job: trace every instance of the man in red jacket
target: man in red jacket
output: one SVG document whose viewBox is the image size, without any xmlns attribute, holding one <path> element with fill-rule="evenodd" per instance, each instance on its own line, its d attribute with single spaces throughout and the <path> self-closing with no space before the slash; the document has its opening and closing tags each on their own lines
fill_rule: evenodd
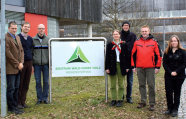
<svg viewBox="0 0 186 119">
<path fill-rule="evenodd" d="M 139 88 L 141 96 L 141 103 L 139 103 L 138 108 L 141 108 L 146 106 L 147 95 L 146 92 L 146 83 L 147 81 L 149 92 L 149 102 L 150 106 L 149 109 L 150 111 L 154 111 L 156 109 L 154 108 L 155 102 L 155 74 L 159 73 L 159 69 L 160 71 L 162 57 L 161 56 L 161 51 L 157 42 L 150 33 L 150 30 L 148 26 L 145 25 L 141 27 L 141 35 L 140 39 L 136 40 L 133 47 L 131 57 L 131 65 L 133 69 L 133 71 L 135 74 L 137 69 L 137 74 L 139 82 Z"/>
</svg>

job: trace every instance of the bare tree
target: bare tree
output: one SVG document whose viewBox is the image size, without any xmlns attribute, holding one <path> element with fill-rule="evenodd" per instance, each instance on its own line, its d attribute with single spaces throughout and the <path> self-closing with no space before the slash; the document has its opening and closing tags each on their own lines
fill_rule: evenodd
<svg viewBox="0 0 186 119">
<path fill-rule="evenodd" d="M 143 25 L 148 25 L 153 24 L 149 21 L 151 17 L 146 8 L 145 5 L 142 0 L 103 0 L 103 23 L 93 25 L 93 36 L 102 36 L 108 38 L 106 39 L 111 39 L 112 37 L 112 31 L 115 29 L 121 30 L 122 28 L 122 23 L 127 20 L 127 21 L 131 22 L 131 26 L 130 30 L 135 33 L 139 38 L 140 32 L 140 27 Z M 72 27 L 74 28 L 72 29 L 79 29 L 76 31 L 80 32 L 80 29 L 81 25 L 77 25 Z M 74 36 L 75 34 L 76 33 L 72 34 Z"/>
<path fill-rule="evenodd" d="M 96 25 L 94 25 L 94 27 L 97 27 L 92 30 L 97 30 L 97 35 L 98 33 L 102 34 L 103 37 L 113 34 L 111 33 L 114 29 L 118 29 L 121 30 L 123 21 L 127 21 L 131 22 L 131 28 L 132 32 L 136 33 L 139 38 L 140 32 L 140 27 L 143 25 L 149 25 L 149 27 L 151 23 L 150 20 L 151 16 L 150 16 L 143 3 L 142 5 L 142 0 L 103 0 L 103 23 Z"/>
</svg>

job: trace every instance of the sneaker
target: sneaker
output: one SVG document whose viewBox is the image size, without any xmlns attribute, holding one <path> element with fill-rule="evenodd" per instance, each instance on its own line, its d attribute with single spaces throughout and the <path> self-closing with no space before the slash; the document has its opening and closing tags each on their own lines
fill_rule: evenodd
<svg viewBox="0 0 186 119">
<path fill-rule="evenodd" d="M 112 100 L 110 106 L 114 106 L 116 104 L 116 100 Z"/>
<path fill-rule="evenodd" d="M 155 110 L 154 105 L 150 105 L 149 109 L 150 111 L 154 111 Z"/>
<path fill-rule="evenodd" d="M 122 105 L 123 100 L 122 102 L 122 100 L 118 100 L 118 102 L 116 106 L 117 107 L 121 107 Z"/>
<path fill-rule="evenodd" d="M 146 106 L 146 103 L 139 103 L 139 106 L 138 104 L 137 108 L 141 108 Z"/>
<path fill-rule="evenodd" d="M 176 117 L 178 115 L 178 111 L 174 109 L 173 111 L 172 109 L 172 117 Z"/>
</svg>

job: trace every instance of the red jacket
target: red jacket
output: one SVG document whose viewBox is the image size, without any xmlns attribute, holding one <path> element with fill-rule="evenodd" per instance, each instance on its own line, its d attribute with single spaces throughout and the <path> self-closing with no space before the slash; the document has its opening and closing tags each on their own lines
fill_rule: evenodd
<svg viewBox="0 0 186 119">
<path fill-rule="evenodd" d="M 156 40 L 154 40 L 152 35 L 150 35 L 145 41 L 141 36 L 141 38 L 135 41 L 132 51 L 131 58 L 131 66 L 133 67 L 150 68 L 159 68 L 161 67 L 161 63 L 162 57 L 160 56 L 161 52 L 158 46 L 158 44 Z M 155 61 L 155 54 L 157 57 L 157 61 Z M 134 57 L 135 57 L 137 58 L 135 59 Z M 135 56 L 133 55 L 137 55 Z"/>
</svg>

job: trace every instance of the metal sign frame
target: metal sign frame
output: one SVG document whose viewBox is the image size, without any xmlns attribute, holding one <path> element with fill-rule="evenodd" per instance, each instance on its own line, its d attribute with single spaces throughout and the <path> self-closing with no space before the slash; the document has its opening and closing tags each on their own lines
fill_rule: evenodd
<svg viewBox="0 0 186 119">
<path fill-rule="evenodd" d="M 49 48 L 48 46 L 49 52 L 49 100 L 50 104 L 52 102 L 52 98 L 51 93 L 52 93 L 51 78 L 52 78 L 51 75 L 52 67 L 51 69 L 52 62 L 51 62 L 52 60 L 51 53 L 52 55 L 51 50 L 52 49 L 51 46 L 52 48 L 51 43 L 53 41 L 104 41 L 104 58 L 105 60 L 106 50 L 107 39 L 103 37 L 79 37 L 77 38 L 53 38 L 49 39 L 48 44 Z M 105 78 L 105 96 L 107 102 L 108 99 L 108 77 L 106 72 L 106 70 L 104 74 Z"/>
</svg>

